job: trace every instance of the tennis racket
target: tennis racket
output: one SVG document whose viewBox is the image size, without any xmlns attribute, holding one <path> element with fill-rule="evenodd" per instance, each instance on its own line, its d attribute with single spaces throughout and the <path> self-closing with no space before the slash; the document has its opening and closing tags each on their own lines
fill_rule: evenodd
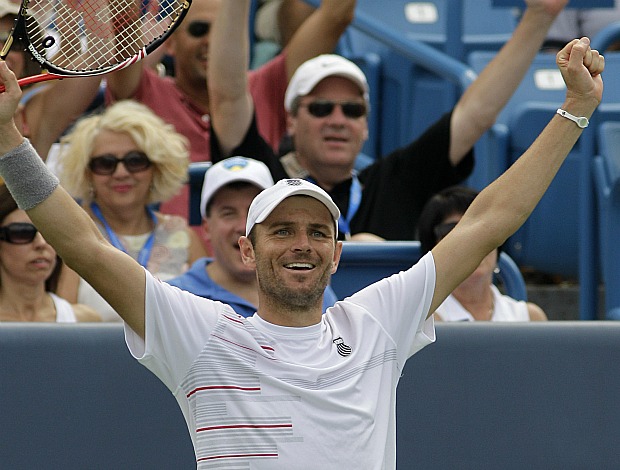
<svg viewBox="0 0 620 470">
<path fill-rule="evenodd" d="M 161 45 L 183 20 L 191 4 L 191 0 L 23 0 L 18 16 L 10 35 L 0 53 L 0 59 L 4 60 L 13 44 L 19 44 L 42 68 L 43 74 L 23 78 L 18 81 L 21 86 L 53 79 L 100 75 L 127 67 L 142 59 Z"/>
</svg>

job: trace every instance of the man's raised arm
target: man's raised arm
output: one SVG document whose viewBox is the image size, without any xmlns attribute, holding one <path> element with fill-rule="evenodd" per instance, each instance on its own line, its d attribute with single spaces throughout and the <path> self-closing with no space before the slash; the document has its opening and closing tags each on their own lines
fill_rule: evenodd
<svg viewBox="0 0 620 470">
<path fill-rule="evenodd" d="M 493 125 L 499 114 L 516 90 L 541 47 L 552 23 L 568 2 L 567 0 L 526 0 L 527 7 L 519 23 L 509 40 L 479 75 L 458 101 L 452 114 L 451 129 L 450 156 L 453 165 L 457 165 L 482 135 Z"/>
<path fill-rule="evenodd" d="M 144 338 L 145 274 L 141 266 L 127 255 L 112 247 L 102 236 L 90 218 L 58 183 L 56 177 L 50 172 L 30 144 L 19 132 L 12 118 L 22 93 L 15 76 L 4 61 L 0 61 L 0 80 L 6 88 L 0 95 L 0 173 L 20 208 L 26 210 L 36 227 L 64 261 L 96 289 L 115 309 L 135 332 Z"/>
<path fill-rule="evenodd" d="M 249 34 L 248 30 L 249 0 L 223 1 L 217 17 L 213 25 L 210 38 L 208 80 L 211 120 L 224 156 L 228 156 L 231 151 L 240 144 L 250 126 L 254 111 L 254 106 L 248 85 L 247 75 L 249 60 Z M 302 24 L 284 49 L 287 75 L 287 81 L 302 62 L 322 53 L 332 52 L 342 34 L 353 18 L 356 0 L 323 0 L 321 4 Z"/>
<path fill-rule="evenodd" d="M 432 251 L 435 262 L 437 277 L 431 315 L 447 295 L 469 275 L 489 252 L 500 245 L 524 223 L 540 200 L 583 130 L 577 123 L 566 117 L 556 114 L 531 146 L 508 170 L 479 194 L 456 227 Z M 600 75 L 604 67 L 604 58 L 596 51 L 591 49 L 588 37 L 571 42 L 558 53 L 556 60 L 567 87 L 566 99 L 561 109 L 573 116 L 589 118 L 602 99 L 603 83 Z"/>
</svg>

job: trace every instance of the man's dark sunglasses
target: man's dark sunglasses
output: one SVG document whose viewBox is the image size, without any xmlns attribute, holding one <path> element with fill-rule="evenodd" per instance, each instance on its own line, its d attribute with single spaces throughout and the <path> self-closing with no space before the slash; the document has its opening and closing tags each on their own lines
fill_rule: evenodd
<svg viewBox="0 0 620 470">
<path fill-rule="evenodd" d="M 190 23 L 187 28 L 189 35 L 195 38 L 201 38 L 209 33 L 211 27 L 211 23 L 203 21 L 194 21 Z"/>
<path fill-rule="evenodd" d="M 0 240 L 13 244 L 27 244 L 33 242 L 38 230 L 32 223 L 12 223 L 5 226 L 0 227 Z"/>
<path fill-rule="evenodd" d="M 305 106 L 310 114 L 315 117 L 320 118 L 329 116 L 334 110 L 336 105 L 340 106 L 344 115 L 348 118 L 355 119 L 359 118 L 365 115 L 367 111 L 365 103 L 355 102 L 349 102 L 345 101 L 341 102 L 337 102 L 326 100 L 316 100 L 299 106 Z"/>
<path fill-rule="evenodd" d="M 445 237 L 457 224 L 457 222 L 446 222 L 448 223 L 443 223 L 438 225 L 434 227 L 434 234 L 436 238 L 437 243 Z"/>
<path fill-rule="evenodd" d="M 89 169 L 95 174 L 100 175 L 112 175 L 116 170 L 118 164 L 123 163 L 127 171 L 134 173 L 144 171 L 151 166 L 151 162 L 146 154 L 140 151 L 132 151 L 125 154 L 121 159 L 111 154 L 107 154 L 94 157 L 91 159 L 88 165 Z"/>
</svg>

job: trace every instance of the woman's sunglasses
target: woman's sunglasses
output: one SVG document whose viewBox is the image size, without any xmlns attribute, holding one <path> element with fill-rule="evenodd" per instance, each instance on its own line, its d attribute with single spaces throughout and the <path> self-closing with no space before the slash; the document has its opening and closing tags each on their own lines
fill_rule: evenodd
<svg viewBox="0 0 620 470">
<path fill-rule="evenodd" d="M 336 106 L 340 106 L 343 113 L 347 118 L 356 119 L 366 115 L 367 112 L 365 103 L 355 102 L 337 102 L 326 100 L 317 100 L 304 104 L 300 104 L 300 107 L 306 107 L 311 115 L 318 118 L 327 117 L 333 112 Z"/>
<path fill-rule="evenodd" d="M 201 38 L 209 33 L 211 27 L 211 23 L 202 21 L 196 21 L 189 23 L 187 31 L 189 35 L 195 38 Z"/>
<path fill-rule="evenodd" d="M 13 244 L 27 244 L 33 241 L 38 231 L 34 225 L 30 223 L 12 223 L 5 226 L 0 227 L 0 240 Z"/>
<path fill-rule="evenodd" d="M 144 171 L 151 166 L 151 162 L 148 157 L 144 152 L 136 151 L 132 151 L 125 154 L 121 159 L 111 154 L 107 154 L 94 157 L 89 161 L 88 166 L 93 173 L 99 175 L 112 175 L 116 170 L 118 164 L 122 162 L 128 172 L 133 173 Z"/>
</svg>

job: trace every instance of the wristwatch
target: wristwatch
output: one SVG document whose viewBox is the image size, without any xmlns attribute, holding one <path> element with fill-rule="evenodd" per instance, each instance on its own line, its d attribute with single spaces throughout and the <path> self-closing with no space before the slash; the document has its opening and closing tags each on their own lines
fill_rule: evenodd
<svg viewBox="0 0 620 470">
<path fill-rule="evenodd" d="M 583 116 L 579 117 L 575 116 L 560 108 L 561 109 L 557 109 L 557 114 L 558 114 L 576 123 L 578 127 L 583 128 L 581 129 L 588 127 L 589 123 L 589 119 Z"/>
</svg>

